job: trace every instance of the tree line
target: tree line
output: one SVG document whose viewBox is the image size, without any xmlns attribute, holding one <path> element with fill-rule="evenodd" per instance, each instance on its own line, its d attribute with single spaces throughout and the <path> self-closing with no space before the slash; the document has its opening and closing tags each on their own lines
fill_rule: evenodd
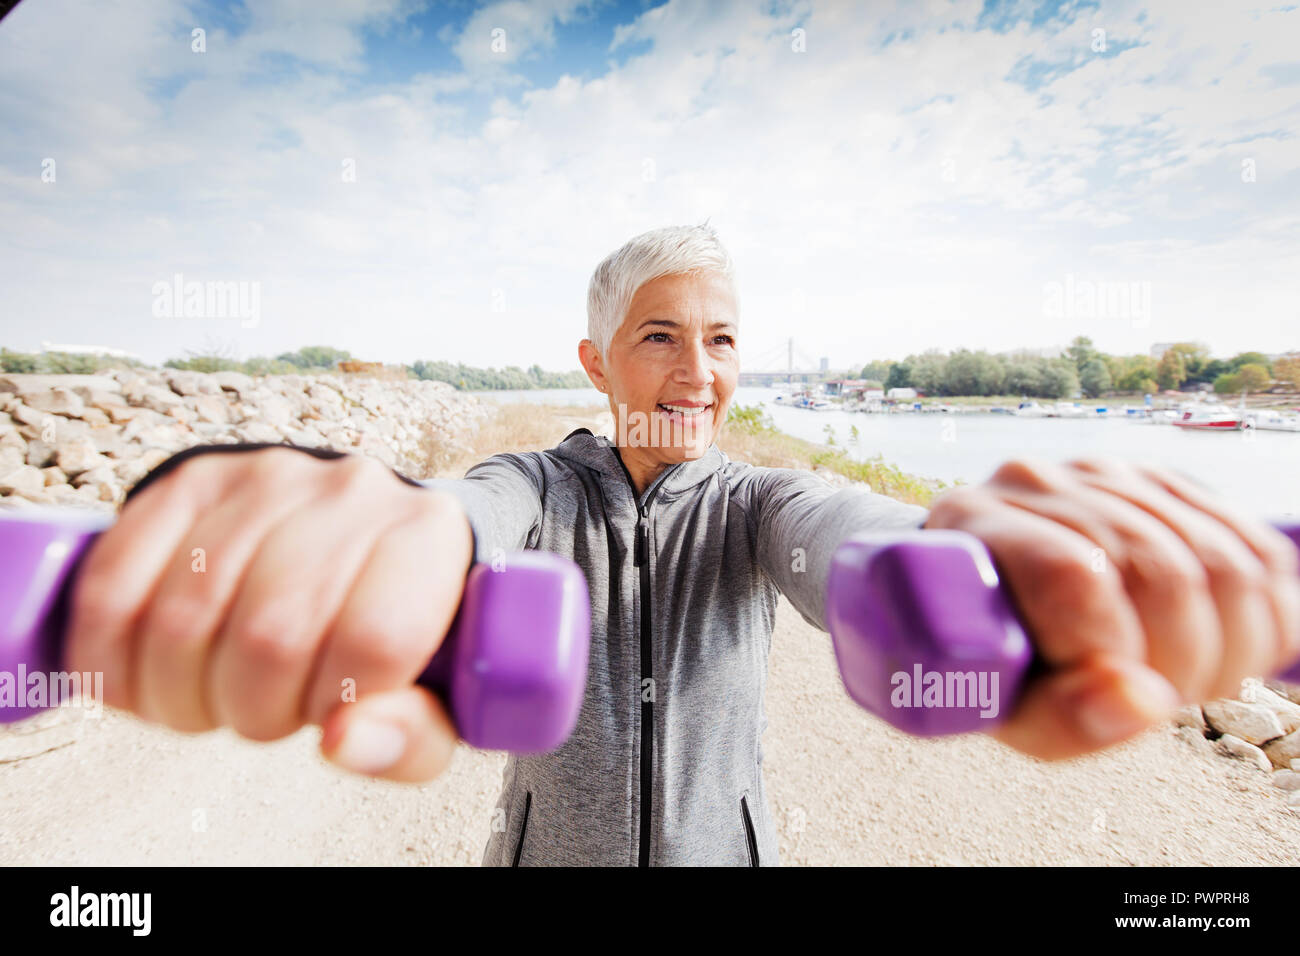
<svg viewBox="0 0 1300 956">
<path fill-rule="evenodd" d="M 1088 337 L 1076 337 L 1060 357 L 1045 357 L 1026 352 L 996 353 L 963 349 L 948 353 L 935 350 L 909 355 L 901 361 L 872 361 L 863 366 L 858 376 L 881 388 L 910 387 L 933 396 L 972 396 L 1017 395 L 1057 399 L 1081 395 L 1093 399 L 1108 393 L 1152 393 L 1167 389 L 1189 389 L 1205 383 L 1221 394 L 1263 391 L 1277 384 L 1294 389 L 1300 388 L 1300 353 L 1289 353 L 1273 362 L 1260 352 L 1242 352 L 1228 360 L 1211 357 L 1204 346 L 1194 343 L 1176 343 L 1157 360 L 1148 355 L 1112 355 L 1098 351 Z"/>
<path fill-rule="evenodd" d="M 525 369 L 515 366 L 482 368 L 443 361 L 420 360 L 408 365 L 391 366 L 397 377 L 441 381 L 463 390 L 531 389 L 544 388 L 578 388 L 590 386 L 584 371 L 550 372 L 535 364 Z M 325 346 L 306 346 L 295 351 L 282 353 L 274 357 L 254 357 L 240 361 L 218 353 L 190 353 L 188 358 L 166 360 L 163 367 L 200 372 L 235 371 L 251 375 L 317 374 L 337 372 L 339 363 L 354 360 L 350 352 Z M 0 348 L 0 373 L 90 374 L 117 367 L 150 367 L 138 360 L 89 354 L 56 352 L 24 353 Z"/>
</svg>

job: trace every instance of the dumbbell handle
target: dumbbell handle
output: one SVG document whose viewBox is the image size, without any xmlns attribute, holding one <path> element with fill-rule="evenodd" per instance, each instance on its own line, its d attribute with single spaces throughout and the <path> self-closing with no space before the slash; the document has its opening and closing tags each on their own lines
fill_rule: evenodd
<svg viewBox="0 0 1300 956">
<path fill-rule="evenodd" d="M 560 555 L 537 550 L 511 553 L 493 565 L 476 564 L 467 575 L 460 605 L 450 630 L 417 681 L 444 697 L 461 737 L 475 747 L 525 753 L 552 750 L 565 741 L 575 726 L 585 687 L 590 637 L 590 608 L 586 581 L 576 563 Z M 17 695 L 8 700 L 0 692 L 0 724 L 23 719 L 41 710 L 20 675 L 61 675 L 63 639 L 79 564 L 92 542 L 113 523 L 114 515 L 63 507 L 34 507 L 0 514 L 0 682 L 7 676 Z M 49 689 L 68 688 L 67 676 L 45 681 Z"/>
<path fill-rule="evenodd" d="M 826 616 L 843 682 L 850 696 L 862 706 L 907 733 L 930 736 L 988 729 L 1011 714 L 1035 655 L 1030 636 L 987 548 L 971 534 L 950 530 L 860 533 L 845 540 L 834 554 L 827 586 Z M 1280 522 L 1275 525 L 1300 547 L 1300 523 Z M 1278 677 L 1300 682 L 1300 661 L 1295 661 Z"/>
</svg>

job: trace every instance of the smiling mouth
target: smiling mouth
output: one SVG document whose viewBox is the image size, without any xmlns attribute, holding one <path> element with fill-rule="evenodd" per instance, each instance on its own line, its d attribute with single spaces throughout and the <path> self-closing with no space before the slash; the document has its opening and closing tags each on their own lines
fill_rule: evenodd
<svg viewBox="0 0 1300 956">
<path fill-rule="evenodd" d="M 696 406 L 688 406 L 672 404 L 658 403 L 655 408 L 671 422 L 679 424 L 689 424 L 702 420 L 702 416 L 711 411 L 714 406 L 710 403 L 706 405 Z"/>
</svg>

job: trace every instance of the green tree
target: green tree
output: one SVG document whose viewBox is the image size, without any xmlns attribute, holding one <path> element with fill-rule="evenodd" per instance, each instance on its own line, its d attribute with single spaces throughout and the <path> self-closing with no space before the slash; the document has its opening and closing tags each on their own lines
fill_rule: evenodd
<svg viewBox="0 0 1300 956">
<path fill-rule="evenodd" d="M 1094 356 L 1087 361 L 1079 373 L 1080 386 L 1085 396 L 1096 399 L 1111 388 L 1111 379 L 1109 370 L 1106 364 L 1100 357 Z"/>
<path fill-rule="evenodd" d="M 912 366 L 906 361 L 892 364 L 883 384 L 886 389 L 913 387 L 912 378 Z"/>
<path fill-rule="evenodd" d="M 1227 362 L 1231 371 L 1239 371 L 1245 366 L 1249 364 L 1261 366 L 1265 372 L 1271 374 L 1269 358 L 1261 352 L 1244 352 L 1238 354 Z"/>
<path fill-rule="evenodd" d="M 0 348 L 0 371 L 12 373 L 33 373 L 37 371 L 38 359 L 36 355 L 11 351 L 6 348 Z"/>
<path fill-rule="evenodd" d="M 305 346 L 294 352 L 287 352 L 277 356 L 277 360 L 289 363 L 302 370 L 319 369 L 335 370 L 339 361 L 349 360 L 353 358 L 350 352 L 325 346 Z"/>
<path fill-rule="evenodd" d="M 1079 390 L 1079 382 L 1078 375 L 1071 362 L 1067 359 L 1058 359 L 1050 362 L 1044 372 L 1041 396 L 1049 398 L 1066 398 L 1074 396 Z"/>
<path fill-rule="evenodd" d="M 1178 389 L 1186 379 L 1186 370 L 1182 355 L 1171 348 L 1165 352 L 1158 363 L 1155 377 L 1159 387 L 1163 389 Z"/>
</svg>

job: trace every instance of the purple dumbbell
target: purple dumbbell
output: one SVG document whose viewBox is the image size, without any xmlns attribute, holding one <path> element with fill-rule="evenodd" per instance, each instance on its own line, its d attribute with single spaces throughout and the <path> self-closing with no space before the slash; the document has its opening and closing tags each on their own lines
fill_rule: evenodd
<svg viewBox="0 0 1300 956">
<path fill-rule="evenodd" d="M 585 687 L 590 637 L 590 608 L 586 581 L 577 565 L 561 555 L 536 550 L 506 554 L 497 567 L 475 564 L 467 577 L 460 606 L 448 635 L 418 681 L 444 698 L 462 738 L 475 747 L 525 753 L 549 751 L 563 743 L 575 727 Z M 39 506 L 19 511 L 0 511 L 0 681 L 7 672 L 12 688 L 27 686 L 18 676 L 60 672 L 62 641 L 77 564 L 97 535 L 111 525 L 115 516 L 81 509 Z M 38 711 L 24 695 L 7 704 L 0 696 L 0 723 L 14 722 Z M 48 681 L 56 699 L 60 681 Z"/>
<path fill-rule="evenodd" d="M 916 735 L 932 736 L 988 729 L 1011 714 L 1034 656 L 1032 644 L 986 547 L 973 535 L 949 529 L 898 533 L 863 533 L 845 539 L 833 559 L 827 587 L 827 620 L 843 682 L 850 696 L 860 705 L 900 729 Z M 1300 524 L 1277 524 L 1300 548 Z M 1278 676 L 1300 682 L 1299 660 Z"/>
</svg>

